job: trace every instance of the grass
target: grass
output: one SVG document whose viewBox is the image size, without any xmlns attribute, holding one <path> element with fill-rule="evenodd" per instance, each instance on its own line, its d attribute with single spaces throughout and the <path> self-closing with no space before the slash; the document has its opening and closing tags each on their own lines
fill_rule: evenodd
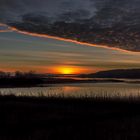
<svg viewBox="0 0 140 140">
<path fill-rule="evenodd" d="M 0 129 L 1 127 L 0 136 L 0 140 L 135 140 L 140 139 L 140 98 L 134 99 L 126 99 L 94 98 L 57 98 L 51 97 L 47 98 L 43 97 L 26 97 L 4 96 L 0 96 Z"/>
</svg>

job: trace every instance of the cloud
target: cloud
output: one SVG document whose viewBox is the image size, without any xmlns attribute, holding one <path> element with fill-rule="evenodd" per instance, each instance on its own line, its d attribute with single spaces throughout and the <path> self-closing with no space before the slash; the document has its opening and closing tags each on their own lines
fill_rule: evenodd
<svg viewBox="0 0 140 140">
<path fill-rule="evenodd" d="M 21 15 L 28 13 L 42 13 L 47 14 L 52 17 L 56 16 L 63 13 L 70 11 L 76 11 L 80 9 L 87 11 L 91 14 L 93 14 L 95 10 L 95 8 L 93 5 L 93 1 L 87 0 L 70 0 L 72 1 L 66 0 L 40 0 L 11 0 L 0 0 L 0 20 L 3 21 L 17 20 L 21 20 Z"/>
<path fill-rule="evenodd" d="M 125 15 L 128 14 L 135 12 L 140 13 L 140 9 L 139 11 L 140 5 L 140 1 L 138 0 L 40 0 L 0 0 L 0 22 L 6 22 L 10 21 L 21 20 L 22 18 L 21 14 L 22 15 L 30 13 L 40 13 L 53 18 L 59 17 L 61 15 L 70 12 L 77 13 L 79 10 L 79 13 L 84 16 L 87 17 L 92 17 L 96 15 L 101 13 L 103 16 L 100 18 L 107 18 L 106 16 L 116 12 L 116 14 L 112 15 L 117 17 L 115 18 L 119 18 L 121 15 L 119 11 L 124 12 Z M 108 9 L 112 8 L 114 11 Z M 106 14 L 106 15 L 102 12 L 103 10 Z M 77 16 L 80 16 L 80 14 L 79 15 Z"/>
</svg>

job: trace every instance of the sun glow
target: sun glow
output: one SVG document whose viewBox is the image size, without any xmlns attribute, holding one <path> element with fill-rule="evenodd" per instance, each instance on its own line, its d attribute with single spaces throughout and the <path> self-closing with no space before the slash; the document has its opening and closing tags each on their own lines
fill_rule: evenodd
<svg viewBox="0 0 140 140">
<path fill-rule="evenodd" d="M 55 73 L 64 74 L 75 74 L 79 73 L 80 70 L 76 69 L 78 68 L 70 67 L 58 67 L 55 71 L 57 72 Z"/>
</svg>

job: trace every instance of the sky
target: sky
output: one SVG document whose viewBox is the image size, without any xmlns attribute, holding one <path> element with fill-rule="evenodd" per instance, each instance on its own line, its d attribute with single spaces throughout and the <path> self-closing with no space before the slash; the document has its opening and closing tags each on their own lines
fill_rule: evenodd
<svg viewBox="0 0 140 140">
<path fill-rule="evenodd" d="M 90 73 L 99 71 L 103 70 L 116 69 L 139 68 L 140 68 L 140 52 L 129 52 L 121 50 L 117 50 L 98 46 L 92 46 L 76 44 L 76 43 L 53 39 L 46 37 L 41 37 L 34 35 L 25 34 L 15 31 L 11 29 L 6 26 L 1 25 L 0 28 L 0 71 L 9 71 L 13 72 L 18 70 L 21 71 L 29 71 L 31 70 L 42 73 L 60 73 L 59 68 L 72 68 L 78 73 Z"/>
<path fill-rule="evenodd" d="M 92 17 L 96 16 L 96 13 L 102 9 L 107 9 L 108 7 L 112 7 L 113 9 L 117 9 L 119 12 L 119 8 L 122 12 L 122 14 L 118 16 L 117 14 L 116 18 L 116 22 L 119 17 L 123 16 L 123 12 L 126 15 L 132 15 L 130 14 L 134 12 L 136 13 L 140 13 L 139 9 L 140 7 L 140 1 L 138 0 L 40 0 L 0 0 L 0 21 L 10 21 L 21 20 L 21 16 L 25 14 L 32 13 L 40 13 L 53 18 L 53 17 L 57 17 L 67 12 L 75 12 L 79 10 L 82 10 L 89 14 L 85 15 L 88 17 Z"/>
<path fill-rule="evenodd" d="M 132 52 L 109 48 L 105 46 L 85 44 L 75 42 L 70 40 L 66 40 L 58 38 L 54 38 L 47 36 L 39 36 L 38 34 L 24 33 L 4 25 L 10 22 L 22 22 L 23 15 L 30 14 L 40 14 L 50 18 L 52 21 L 55 20 L 57 21 L 62 15 L 68 12 L 73 12 L 82 11 L 82 16 L 79 18 L 88 19 L 93 19 L 99 14 L 101 9 L 108 9 L 109 6 L 113 8 L 108 10 L 111 15 L 113 12 L 113 18 L 108 18 L 107 14 L 99 16 L 99 20 L 101 24 L 106 25 L 105 27 L 113 26 L 116 22 L 120 21 L 125 24 L 124 17 L 130 17 L 126 24 L 131 24 L 135 26 L 135 24 L 139 23 L 140 7 L 140 0 L 40 0 L 0 0 L 0 63 L 0 71 L 8 71 L 12 72 L 17 71 L 28 71 L 32 70 L 37 72 L 46 73 L 61 73 L 62 69 L 66 71 L 73 71 L 76 73 L 90 73 L 104 70 L 117 69 L 140 68 L 140 52 Z M 122 14 L 118 14 L 118 10 L 122 12 Z"/>
<path fill-rule="evenodd" d="M 96 8 L 94 8 L 94 2 L 91 2 L 91 0 L 70 0 L 72 1 L 66 0 L 40 0 L 11 0 L 1 0 L 0 3 L 0 18 L 1 22 L 3 20 L 9 21 L 7 20 L 20 20 L 20 16 L 25 14 L 32 13 L 44 13 L 44 15 L 48 15 L 51 17 L 55 17 L 63 13 L 70 11 L 75 11 L 81 9 L 87 11 L 89 11 L 89 16 L 93 15 L 96 10 Z"/>
</svg>

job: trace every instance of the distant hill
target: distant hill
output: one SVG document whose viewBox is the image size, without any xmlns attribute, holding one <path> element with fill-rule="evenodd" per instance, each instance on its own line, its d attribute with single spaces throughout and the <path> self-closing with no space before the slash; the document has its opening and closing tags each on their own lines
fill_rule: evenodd
<svg viewBox="0 0 140 140">
<path fill-rule="evenodd" d="M 140 79 L 140 69 L 119 69 L 115 70 L 103 71 L 99 72 L 90 74 L 86 74 L 80 75 L 80 77 L 85 78 L 119 78 L 134 79 Z"/>
</svg>

